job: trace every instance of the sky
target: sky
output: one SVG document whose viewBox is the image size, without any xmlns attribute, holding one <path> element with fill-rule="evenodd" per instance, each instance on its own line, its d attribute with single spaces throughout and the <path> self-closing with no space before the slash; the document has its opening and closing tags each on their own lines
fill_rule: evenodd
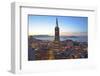
<svg viewBox="0 0 100 76">
<path fill-rule="evenodd" d="M 50 16 L 36 15 L 29 15 L 28 18 L 28 23 L 29 31 L 29 35 L 49 35 L 54 36 L 54 32 L 56 31 L 54 31 L 56 24 L 56 17 L 58 20 L 58 25 L 60 29 L 60 35 L 63 36 L 87 36 L 88 28 L 88 17 L 84 17 L 74 16 Z"/>
</svg>

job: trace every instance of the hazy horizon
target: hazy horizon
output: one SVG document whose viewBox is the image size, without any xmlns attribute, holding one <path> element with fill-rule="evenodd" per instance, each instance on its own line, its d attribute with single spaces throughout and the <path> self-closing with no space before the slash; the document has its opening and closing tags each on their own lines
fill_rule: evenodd
<svg viewBox="0 0 100 76">
<path fill-rule="evenodd" d="M 41 35 L 27 35 L 30 36 L 54 36 L 56 35 L 51 35 L 43 34 L 45 35 L 41 34 L 43 35 L 39 34 Z M 67 36 L 65 35 L 59 35 L 62 36 Z M 69 35 L 71 36 L 75 36 L 75 35 Z M 88 36 L 86 35 L 81 35 L 84 36 Z M 79 35 L 76 35 L 76 37 L 77 36 Z M 79 36 L 81 36 L 80 34 Z"/>
</svg>

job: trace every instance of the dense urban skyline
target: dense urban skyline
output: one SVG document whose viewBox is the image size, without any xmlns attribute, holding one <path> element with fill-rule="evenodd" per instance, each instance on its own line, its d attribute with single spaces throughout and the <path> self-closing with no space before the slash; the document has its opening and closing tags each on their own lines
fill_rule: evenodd
<svg viewBox="0 0 100 76">
<path fill-rule="evenodd" d="M 88 18 L 87 17 L 83 17 L 69 16 L 42 16 L 30 15 L 28 16 L 29 30 L 29 35 L 53 35 L 54 37 L 54 28 L 56 24 L 56 17 L 58 20 L 58 24 L 60 28 L 60 35 L 63 36 L 61 35 L 68 36 L 87 36 L 88 26 Z"/>
</svg>

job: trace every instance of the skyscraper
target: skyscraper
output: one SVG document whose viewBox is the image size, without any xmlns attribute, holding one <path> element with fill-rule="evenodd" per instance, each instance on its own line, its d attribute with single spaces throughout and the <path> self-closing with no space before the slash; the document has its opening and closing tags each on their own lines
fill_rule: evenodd
<svg viewBox="0 0 100 76">
<path fill-rule="evenodd" d="M 58 20 L 56 17 L 56 22 L 55 33 L 55 41 L 60 41 L 59 32 Z"/>
<path fill-rule="evenodd" d="M 49 55 L 48 53 L 49 57 L 48 57 L 51 61 L 51 59 L 55 59 L 54 52 L 56 52 L 60 51 L 60 39 L 59 32 L 58 19 L 56 17 L 56 22 L 55 33 L 55 37 L 53 43 L 51 44 L 52 46 L 51 50 L 49 50 Z"/>
<path fill-rule="evenodd" d="M 54 30 L 55 30 L 55 37 L 53 43 L 53 51 L 60 51 L 60 30 L 58 24 L 58 19 L 56 17 L 56 26 Z"/>
</svg>

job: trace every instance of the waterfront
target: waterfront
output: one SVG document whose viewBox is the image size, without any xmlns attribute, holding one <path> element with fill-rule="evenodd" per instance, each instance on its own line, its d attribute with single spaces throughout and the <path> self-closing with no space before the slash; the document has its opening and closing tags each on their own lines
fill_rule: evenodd
<svg viewBox="0 0 100 76">
<path fill-rule="evenodd" d="M 68 36 L 70 37 L 65 36 L 61 36 L 60 39 L 62 41 L 70 39 L 71 40 L 81 42 L 87 42 L 88 41 L 88 37 L 86 36 Z M 54 40 L 54 36 L 41 37 L 34 36 L 32 37 L 40 40 L 44 40 L 53 41 Z"/>
</svg>

